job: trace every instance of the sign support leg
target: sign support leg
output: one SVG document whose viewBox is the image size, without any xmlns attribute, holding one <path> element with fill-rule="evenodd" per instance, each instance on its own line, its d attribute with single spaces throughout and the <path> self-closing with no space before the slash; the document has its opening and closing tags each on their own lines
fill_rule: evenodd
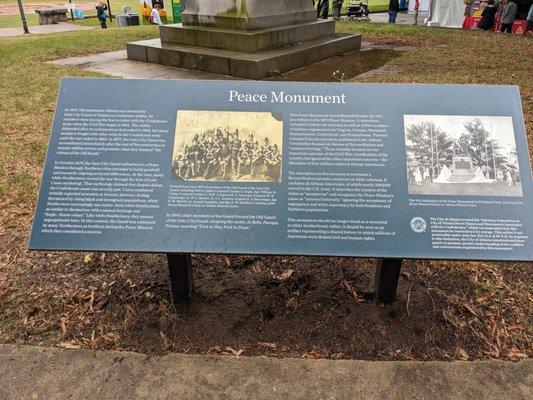
<svg viewBox="0 0 533 400">
<path fill-rule="evenodd" d="M 190 301 L 192 297 L 193 279 L 191 255 L 190 254 L 176 253 L 167 253 L 167 258 L 169 270 L 170 282 L 170 289 L 172 301 L 175 306 L 181 303 Z"/>
<path fill-rule="evenodd" d="M 380 259 L 376 268 L 375 281 L 375 287 L 374 300 L 379 303 L 392 304 L 396 298 L 396 294 L 402 263 L 402 259 Z"/>
</svg>

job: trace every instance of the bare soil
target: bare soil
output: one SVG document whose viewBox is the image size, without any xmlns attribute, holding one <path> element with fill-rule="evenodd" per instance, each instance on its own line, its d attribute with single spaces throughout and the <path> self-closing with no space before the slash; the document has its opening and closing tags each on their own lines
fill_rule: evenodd
<svg viewBox="0 0 533 400">
<path fill-rule="evenodd" d="M 34 13 L 35 9 L 47 8 L 51 8 L 64 7 L 66 2 L 57 2 L 55 3 L 42 3 L 24 4 L 24 11 L 27 13 Z M 0 4 L 0 16 L 5 15 L 19 15 L 19 10 L 18 5 L 14 4 Z M 90 3 L 76 3 L 76 7 L 83 10 L 90 10 L 94 9 L 94 5 Z"/>
<path fill-rule="evenodd" d="M 531 297 L 532 267 L 523 263 L 469 263 L 434 261 L 406 261 L 400 282 L 397 301 L 391 305 L 377 305 L 371 298 L 375 260 L 367 259 L 308 257 L 274 257 L 199 255 L 193 256 L 195 285 L 193 302 L 174 309 L 170 301 L 166 258 L 162 255 L 94 253 L 64 253 L 28 252 L 21 247 L 27 232 L 21 232 L 19 236 L 0 235 L 0 248 L 7 249 L 0 259 L 0 342 L 106 349 L 123 349 L 155 354 L 171 351 L 186 353 L 322 358 L 345 358 L 375 360 L 437 360 L 497 358 L 515 359 L 531 355 Z"/>
</svg>

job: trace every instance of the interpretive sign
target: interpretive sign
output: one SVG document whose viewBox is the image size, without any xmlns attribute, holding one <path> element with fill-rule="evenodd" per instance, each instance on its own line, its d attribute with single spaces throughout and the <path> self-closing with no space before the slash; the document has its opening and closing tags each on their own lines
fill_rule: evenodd
<svg viewBox="0 0 533 400">
<path fill-rule="evenodd" d="M 517 86 L 501 86 L 312 84 L 272 82 L 64 79 L 61 86 L 29 247 L 33 249 L 122 251 L 176 253 L 228 253 L 361 256 L 412 258 L 533 260 L 533 188 L 529 155 Z M 491 99 L 483 103 L 470 99 Z"/>
</svg>

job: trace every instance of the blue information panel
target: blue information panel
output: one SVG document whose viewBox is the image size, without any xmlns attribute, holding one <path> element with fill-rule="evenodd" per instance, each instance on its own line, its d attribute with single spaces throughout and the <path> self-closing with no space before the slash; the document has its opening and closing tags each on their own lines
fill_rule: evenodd
<svg viewBox="0 0 533 400">
<path fill-rule="evenodd" d="M 408 258 L 532 260 L 533 189 L 530 163 L 518 87 L 502 86 L 310 84 L 270 82 L 64 79 L 60 90 L 29 247 L 33 249 L 157 252 L 365 256 Z"/>
</svg>

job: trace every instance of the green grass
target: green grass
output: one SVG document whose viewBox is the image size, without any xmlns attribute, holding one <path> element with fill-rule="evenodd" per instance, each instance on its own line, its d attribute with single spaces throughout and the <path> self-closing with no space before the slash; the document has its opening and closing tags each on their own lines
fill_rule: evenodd
<svg viewBox="0 0 533 400">
<path fill-rule="evenodd" d="M 388 7 L 389 1 L 387 0 L 370 0 L 369 3 L 369 11 L 372 12 L 381 12 L 388 11 Z"/>
<path fill-rule="evenodd" d="M 368 2 L 369 10 L 371 13 L 376 12 L 381 12 L 388 11 L 388 8 L 389 0 L 369 0 Z M 347 10 L 348 5 L 350 2 L 350 0 L 345 0 L 343 6 L 342 11 L 344 14 Z M 332 1 L 330 1 L 330 11 L 332 8 Z"/>
<path fill-rule="evenodd" d="M 22 27 L 22 23 L 20 15 L 2 15 L 0 18 L 0 28 Z M 28 25 L 30 26 L 34 25 L 38 25 L 38 18 L 37 14 L 26 13 L 26 17 Z"/>
<path fill-rule="evenodd" d="M 129 41 L 156 37 L 158 33 L 157 26 L 142 26 L 140 27 L 72 32 L 60 34 L 0 39 L 0 85 L 1 89 L 0 94 L 0 202 L 3 206 L 0 210 L 0 221 L 6 223 L 5 217 L 9 220 L 8 225 L 17 224 L 13 215 L 24 215 L 28 209 L 27 202 L 33 203 L 36 195 L 41 167 L 47 144 L 47 138 L 55 104 L 60 78 L 64 76 L 96 76 L 73 67 L 63 67 L 47 64 L 46 61 L 51 59 L 124 48 L 124 44 Z"/>
</svg>

